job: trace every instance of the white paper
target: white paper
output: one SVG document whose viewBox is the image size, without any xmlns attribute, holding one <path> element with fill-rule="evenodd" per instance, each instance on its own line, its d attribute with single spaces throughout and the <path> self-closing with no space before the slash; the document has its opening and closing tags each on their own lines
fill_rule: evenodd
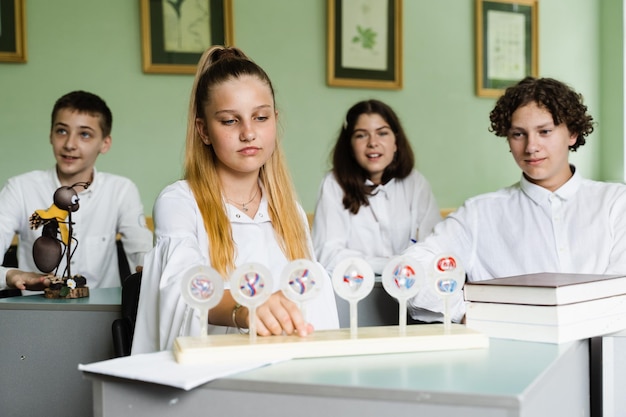
<svg viewBox="0 0 626 417">
<path fill-rule="evenodd" d="M 489 79 L 517 80 L 524 77 L 526 68 L 525 39 L 525 16 L 517 13 L 513 13 L 496 11 L 489 11 L 487 16 L 488 20 L 488 75 Z"/>
<path fill-rule="evenodd" d="M 283 360 L 269 361 L 250 360 L 236 363 L 204 364 L 181 364 L 177 363 L 171 350 L 153 353 L 135 355 L 88 364 L 79 364 L 78 369 L 81 371 L 166 385 L 182 389 L 189 390 L 212 380 L 265 366 Z"/>
<path fill-rule="evenodd" d="M 387 24 L 387 17 L 388 13 L 387 2 L 382 2 L 375 0 L 344 0 L 343 6 L 341 42 L 342 46 L 341 67 L 350 68 L 382 71 L 387 70 L 387 35 L 388 31 Z M 372 43 L 364 42 L 359 30 L 366 31 L 374 38 L 369 39 Z"/>
<path fill-rule="evenodd" d="M 187 2 L 179 2 L 175 5 L 176 2 L 168 1 L 162 1 L 163 33 L 164 43 L 163 48 L 165 52 L 186 53 L 201 53 L 212 44 L 210 29 L 210 24 L 211 18 L 210 13 L 209 2 L 200 0 L 194 0 Z"/>
</svg>

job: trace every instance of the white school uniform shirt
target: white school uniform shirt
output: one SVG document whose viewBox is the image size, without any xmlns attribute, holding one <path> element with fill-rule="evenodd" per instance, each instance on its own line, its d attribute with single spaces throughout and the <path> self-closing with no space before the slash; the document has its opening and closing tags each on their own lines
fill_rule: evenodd
<svg viewBox="0 0 626 417">
<path fill-rule="evenodd" d="M 344 192 L 332 173 L 327 174 L 323 180 L 319 192 L 313 224 L 313 242 L 319 262 L 331 273 L 339 262 L 349 257 L 359 257 L 368 262 L 376 274 L 381 274 L 385 266 L 392 258 L 401 254 L 407 247 L 429 235 L 435 224 L 441 221 L 440 212 L 428 181 L 418 171 L 414 170 L 405 179 L 393 179 L 384 185 L 378 185 L 368 199 L 369 206 L 361 206 L 357 214 L 352 213 L 343 206 Z M 374 185 L 371 181 L 367 180 L 366 185 Z"/>
<path fill-rule="evenodd" d="M 456 211 L 435 227 L 434 233 L 422 242 L 407 249 L 406 253 L 416 259 L 428 270 L 435 255 L 450 252 L 456 255 L 465 269 L 469 282 L 531 273 L 548 272 L 601 274 L 626 273 L 626 185 L 593 181 L 581 177 L 572 166 L 574 173 L 571 179 L 554 192 L 529 182 L 523 175 L 519 183 L 506 188 L 469 199 Z M 425 321 L 442 320 L 443 304 L 431 285 L 423 287 L 414 299 L 409 300 L 408 306 L 414 318 Z M 460 321 L 465 313 L 463 296 L 460 291 L 449 301 L 453 321 Z"/>
<path fill-rule="evenodd" d="M 132 181 L 124 177 L 98 171 L 94 168 L 93 181 L 87 189 L 78 193 L 79 201 L 79 209 L 71 214 L 73 224 L 73 236 L 79 243 L 73 243 L 72 250 L 76 248 L 71 260 L 70 272 L 73 276 L 79 274 L 86 277 L 88 287 L 93 288 L 117 287 L 121 286 L 117 256 L 116 236 L 119 232 L 132 272 L 137 265 L 142 265 L 144 254 L 152 248 L 152 232 L 147 228 L 143 207 L 137 187 Z M 35 240 L 42 235 L 42 227 L 35 230 L 30 229 L 29 218 L 37 210 L 47 210 L 53 203 L 54 193 L 61 185 L 54 169 L 33 171 L 9 179 L 0 192 L 0 250 L 4 253 L 9 247 L 15 234 L 19 235 L 17 258 L 20 270 L 40 273 L 33 260 L 32 250 Z M 0 287 L 6 286 L 6 273 L 9 268 L 0 267 Z M 66 265 L 66 259 L 64 255 L 57 271 L 58 276 L 62 276 Z"/>
<path fill-rule="evenodd" d="M 187 306 L 181 295 L 180 281 L 189 268 L 201 265 L 210 265 L 208 236 L 204 227 L 203 220 L 192 191 L 186 181 L 178 181 L 164 189 L 156 200 L 154 214 L 156 242 L 153 250 L 148 254 L 144 265 L 137 318 L 131 354 L 152 352 L 171 349 L 176 338 L 180 336 L 200 336 L 200 318 L 198 312 Z M 274 283 L 273 293 L 280 289 L 280 275 L 288 261 L 278 244 L 269 215 L 267 199 L 263 196 L 258 210 L 253 220 L 231 204 L 225 203 L 236 248 L 235 267 L 252 262 L 262 264 L 271 272 Z M 317 330 L 339 328 L 337 310 L 332 285 L 328 276 L 324 274 L 322 292 L 305 304 L 305 318 Z M 235 328 L 208 324 L 208 334 L 228 333 L 238 330 Z M 300 208 L 302 221 L 306 222 L 306 213 Z M 225 289 L 229 288 L 228 280 L 225 280 Z"/>
</svg>

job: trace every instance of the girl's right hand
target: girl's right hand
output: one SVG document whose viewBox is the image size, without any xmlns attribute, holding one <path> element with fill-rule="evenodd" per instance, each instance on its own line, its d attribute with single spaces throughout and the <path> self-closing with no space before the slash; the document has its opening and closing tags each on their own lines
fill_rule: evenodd
<svg viewBox="0 0 626 417">
<path fill-rule="evenodd" d="M 290 335 L 295 333 L 302 337 L 306 336 L 314 331 L 313 326 L 305 321 L 303 316 L 297 304 L 290 300 L 280 291 L 272 294 L 266 302 L 257 308 L 256 313 L 257 321 L 256 325 L 257 329 L 257 334 L 261 336 L 280 335 L 284 333 Z M 249 316 L 245 321 L 249 323 Z"/>
</svg>

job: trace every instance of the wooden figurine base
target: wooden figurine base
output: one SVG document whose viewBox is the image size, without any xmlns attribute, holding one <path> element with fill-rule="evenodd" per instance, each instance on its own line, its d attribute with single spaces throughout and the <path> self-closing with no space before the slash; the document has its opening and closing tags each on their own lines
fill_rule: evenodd
<svg viewBox="0 0 626 417">
<path fill-rule="evenodd" d="M 47 287 L 44 291 L 44 297 L 51 299 L 71 299 L 89 297 L 89 287 L 79 287 L 81 288 L 70 289 L 68 295 L 61 298 L 60 294 L 61 290 L 52 290 Z"/>
<path fill-rule="evenodd" d="M 359 327 L 356 337 L 352 337 L 349 329 L 317 331 L 307 337 L 285 336 L 256 337 L 256 341 L 251 341 L 249 335 L 234 334 L 218 335 L 211 335 L 203 337 L 178 337 L 174 343 L 173 352 L 177 362 L 188 364 L 234 361 L 247 357 L 270 361 L 284 359 L 338 356 L 348 356 L 376 354 L 479 348 L 488 348 L 489 338 L 483 334 L 459 324 L 452 324 L 449 331 L 445 332 L 443 324 L 407 325 L 405 334 L 400 334 L 399 326 Z"/>
</svg>

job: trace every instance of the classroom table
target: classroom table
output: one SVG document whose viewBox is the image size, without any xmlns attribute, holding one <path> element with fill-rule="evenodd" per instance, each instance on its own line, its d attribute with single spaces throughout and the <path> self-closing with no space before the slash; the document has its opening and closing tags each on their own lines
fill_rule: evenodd
<svg viewBox="0 0 626 417">
<path fill-rule="evenodd" d="M 270 416 L 274 417 L 313 416 L 368 416 L 493 417 L 590 416 L 589 383 L 589 340 L 576 341 L 560 345 L 497 339 L 490 339 L 490 348 L 362 356 L 300 359 L 283 362 L 215 380 L 188 391 L 164 385 L 86 372 L 85 376 L 93 381 L 94 417 L 155 416 Z"/>
<path fill-rule="evenodd" d="M 108 288 L 103 289 L 90 289 L 90 297 L 75 299 L 47 299 L 41 295 L 33 295 L 0 299 L 0 354 L 2 358 L 0 369 L 0 416 L 7 417 L 43 416 L 50 417 L 87 417 L 92 415 L 93 406 L 91 385 L 77 368 L 79 363 L 97 362 L 114 357 L 111 328 L 114 319 L 121 317 L 121 288 Z"/>
<path fill-rule="evenodd" d="M 626 330 L 599 338 L 594 338 L 595 347 L 595 354 L 593 360 L 596 364 L 591 367 L 597 371 L 596 382 L 598 389 L 596 393 L 601 400 L 598 404 L 602 411 L 601 414 L 604 417 L 621 417 L 626 415 L 626 371 Z"/>
</svg>

